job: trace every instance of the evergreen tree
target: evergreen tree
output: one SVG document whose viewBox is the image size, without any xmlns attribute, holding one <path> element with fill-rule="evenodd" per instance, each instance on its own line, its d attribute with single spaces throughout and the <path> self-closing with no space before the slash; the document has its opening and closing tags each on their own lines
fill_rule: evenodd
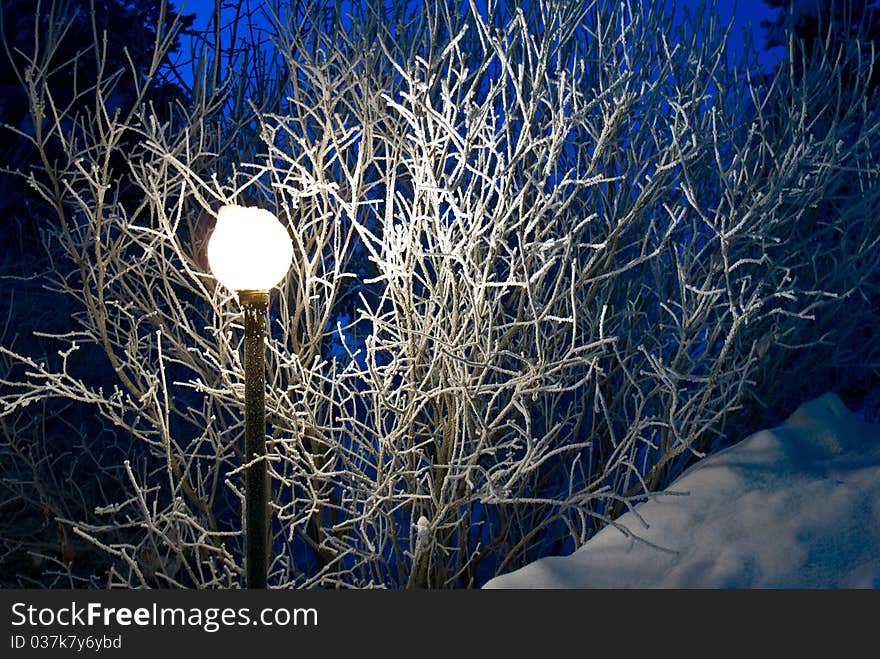
<svg viewBox="0 0 880 659">
<path fill-rule="evenodd" d="M 803 70 L 821 50 L 832 59 L 844 56 L 852 57 L 853 65 L 865 70 L 869 67 L 873 67 L 868 84 L 869 92 L 875 90 L 880 79 L 880 3 L 876 0 L 764 0 L 765 4 L 778 12 L 773 20 L 764 20 L 761 24 L 765 31 L 765 49 L 789 45 L 789 33 L 793 33 L 795 51 L 788 54 L 797 76 L 803 75 Z M 854 57 L 853 49 L 858 49 L 860 57 Z M 854 78 L 856 71 L 852 71 L 849 78 Z M 824 49 L 817 48 L 824 43 Z"/>
<path fill-rule="evenodd" d="M 27 185 L 26 176 L 36 174 L 41 164 L 29 136 L 35 136 L 34 121 L 28 99 L 28 69 L 39 68 L 50 73 L 45 79 L 52 83 L 52 102 L 56 108 L 66 109 L 70 118 L 94 109 L 94 95 L 90 93 L 100 77 L 105 81 L 113 78 L 112 101 L 115 108 L 126 111 L 133 106 L 151 70 L 156 39 L 167 34 L 176 20 L 182 28 L 146 88 L 146 98 L 160 119 L 164 117 L 171 102 L 185 99 L 188 92 L 170 77 L 169 57 L 180 50 L 180 35 L 191 28 L 195 15 L 180 15 L 167 0 L 50 0 L 37 4 L 30 0 L 3 0 L 0 4 L 0 126 L 0 171 L 0 213 L 8 219 L 0 240 L 4 253 L 15 255 L 4 269 L 17 270 L 16 259 L 28 261 L 40 252 L 40 217 L 45 215 L 44 203 Z M 109 42 L 125 44 L 125 48 L 102 48 L 105 33 Z M 128 164 L 116 161 L 112 167 L 122 175 Z M 56 153 L 58 144 L 50 142 L 46 146 L 51 157 Z M 44 115 L 52 110 L 44 107 Z"/>
</svg>

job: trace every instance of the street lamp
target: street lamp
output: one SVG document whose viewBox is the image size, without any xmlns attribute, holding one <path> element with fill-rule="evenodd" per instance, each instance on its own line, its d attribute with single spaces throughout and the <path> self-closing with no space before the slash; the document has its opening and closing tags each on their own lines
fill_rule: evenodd
<svg viewBox="0 0 880 659">
<path fill-rule="evenodd" d="M 219 209 L 216 225 L 208 243 L 207 251 L 210 268 L 220 283 L 237 294 L 244 313 L 245 425 L 244 460 L 253 463 L 245 469 L 245 506 L 244 519 L 246 583 L 248 588 L 265 588 L 267 581 L 269 534 L 268 500 L 269 492 L 266 461 L 264 336 L 270 289 L 281 282 L 290 268 L 293 252 L 291 240 L 286 229 L 271 212 L 259 208 L 228 205 Z"/>
</svg>

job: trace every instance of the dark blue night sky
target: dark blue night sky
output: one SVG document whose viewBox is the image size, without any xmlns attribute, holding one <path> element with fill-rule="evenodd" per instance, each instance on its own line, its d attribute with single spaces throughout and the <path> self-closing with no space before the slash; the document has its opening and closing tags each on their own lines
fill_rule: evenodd
<svg viewBox="0 0 880 659">
<path fill-rule="evenodd" d="M 731 35 L 731 42 L 736 50 L 738 42 L 743 42 L 750 27 L 754 35 L 755 44 L 759 52 L 759 59 L 768 70 L 779 58 L 779 49 L 769 52 L 763 50 L 763 31 L 760 25 L 761 20 L 771 18 L 776 12 L 772 10 L 761 0 L 742 0 L 738 2 L 731 0 L 718 0 L 716 4 L 717 13 L 724 23 L 732 19 L 734 23 Z M 214 5 L 213 0 L 186 0 L 182 3 L 184 11 L 196 13 L 198 17 L 195 26 L 202 26 L 207 22 Z M 704 0 L 677 0 L 676 5 L 676 13 L 679 17 L 688 9 L 694 10 Z"/>
</svg>

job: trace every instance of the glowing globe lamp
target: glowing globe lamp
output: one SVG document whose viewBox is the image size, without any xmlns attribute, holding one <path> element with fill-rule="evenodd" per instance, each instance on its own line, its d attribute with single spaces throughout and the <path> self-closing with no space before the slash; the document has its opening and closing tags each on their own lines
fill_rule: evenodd
<svg viewBox="0 0 880 659">
<path fill-rule="evenodd" d="M 235 292 L 252 290 L 267 291 L 281 282 L 290 268 L 293 252 L 291 240 L 286 229 L 272 213 L 262 208 L 227 205 L 219 209 L 217 222 L 208 244 L 208 261 L 213 274 L 228 289 Z"/>
</svg>

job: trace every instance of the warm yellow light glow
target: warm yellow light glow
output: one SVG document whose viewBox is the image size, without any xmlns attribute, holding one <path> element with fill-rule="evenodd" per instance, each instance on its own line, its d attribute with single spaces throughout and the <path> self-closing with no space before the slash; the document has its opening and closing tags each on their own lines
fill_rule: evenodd
<svg viewBox="0 0 880 659">
<path fill-rule="evenodd" d="M 272 213 L 260 208 L 229 205 L 220 208 L 214 230 L 209 240 L 207 251 L 209 264 L 214 275 L 224 286 L 233 291 L 252 290 L 268 290 L 277 285 L 285 276 L 291 264 L 293 252 L 291 241 L 286 229 Z"/>
</svg>

